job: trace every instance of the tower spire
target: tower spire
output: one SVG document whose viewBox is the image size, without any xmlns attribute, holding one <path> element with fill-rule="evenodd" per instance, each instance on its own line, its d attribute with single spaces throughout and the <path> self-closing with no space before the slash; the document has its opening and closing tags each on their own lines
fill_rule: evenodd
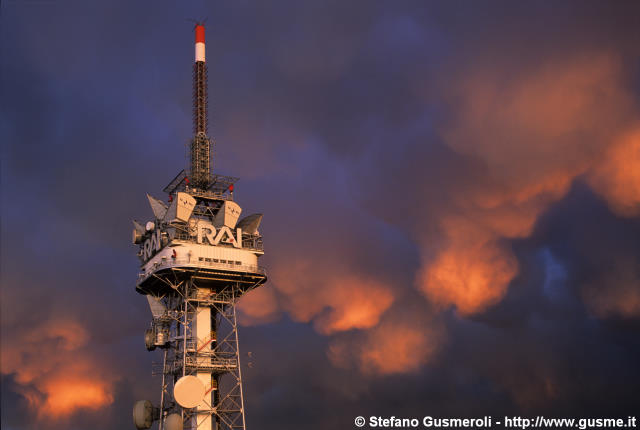
<svg viewBox="0 0 640 430">
<path fill-rule="evenodd" d="M 205 51 L 205 27 L 201 24 L 195 25 L 195 60 L 193 68 L 193 111 L 194 133 L 190 146 L 190 172 L 189 176 L 193 186 L 205 190 L 210 186 L 212 165 L 211 154 L 211 141 L 208 135 L 208 106 L 207 69 Z"/>
<path fill-rule="evenodd" d="M 163 352 L 162 368 L 157 370 L 162 377 L 159 408 L 144 399 L 134 405 L 134 422 L 138 430 L 150 429 L 154 420 L 158 420 L 160 430 L 194 429 L 203 430 L 246 430 L 245 421 L 236 309 L 237 300 L 245 293 L 264 284 L 267 279 L 265 271 L 258 264 L 258 259 L 264 252 L 261 235 L 258 230 L 263 214 L 252 214 L 240 219 L 242 209 L 233 196 L 233 185 L 238 178 L 211 174 L 211 142 L 207 134 L 207 72 L 205 54 L 205 29 L 200 22 L 195 26 L 194 100 L 194 133 L 190 146 L 189 172 L 181 171 L 164 190 L 169 196 L 169 204 L 149 196 L 153 218 L 144 224 L 134 221 L 133 242 L 139 247 L 137 254 L 141 264 L 135 290 L 147 297 L 152 316 L 151 327 L 145 331 L 145 345 L 149 352 L 159 347 Z"/>
</svg>

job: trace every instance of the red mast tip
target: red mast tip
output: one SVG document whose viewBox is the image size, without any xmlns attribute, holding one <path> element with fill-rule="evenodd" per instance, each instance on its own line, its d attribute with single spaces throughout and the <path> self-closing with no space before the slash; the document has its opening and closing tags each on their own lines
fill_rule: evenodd
<svg viewBox="0 0 640 430">
<path fill-rule="evenodd" d="M 198 24 L 195 28 L 195 42 L 198 43 L 205 43 L 205 29 L 203 25 Z"/>
</svg>

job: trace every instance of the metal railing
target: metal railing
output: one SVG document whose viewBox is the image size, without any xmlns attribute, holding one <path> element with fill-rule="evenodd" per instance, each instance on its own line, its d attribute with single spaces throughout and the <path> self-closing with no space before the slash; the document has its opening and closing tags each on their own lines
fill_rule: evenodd
<svg viewBox="0 0 640 430">
<path fill-rule="evenodd" d="M 264 267 L 257 265 L 240 265 L 233 263 L 228 263 L 214 262 L 212 258 L 196 257 L 178 258 L 166 257 L 162 257 L 153 264 L 149 266 L 149 269 L 138 274 L 138 281 L 140 282 L 159 270 L 176 267 L 203 268 L 209 268 L 235 272 L 266 274 Z"/>
<path fill-rule="evenodd" d="M 232 358 L 221 358 L 213 356 L 199 356 L 187 355 L 184 359 L 187 369 L 194 370 L 204 370 L 222 372 L 228 372 L 238 369 L 237 360 Z M 183 358 L 177 358 L 172 360 L 167 360 L 167 370 L 171 373 L 175 373 L 181 371 L 183 366 Z M 159 373 L 161 370 L 161 363 L 156 363 L 158 364 L 154 371 Z"/>
</svg>

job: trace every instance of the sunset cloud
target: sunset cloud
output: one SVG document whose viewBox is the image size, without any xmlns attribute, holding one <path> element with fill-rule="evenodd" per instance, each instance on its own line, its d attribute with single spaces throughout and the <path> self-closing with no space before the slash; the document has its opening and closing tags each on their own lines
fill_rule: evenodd
<svg viewBox="0 0 640 430">
<path fill-rule="evenodd" d="M 2 340 L 2 374 L 14 374 L 15 381 L 22 387 L 22 394 L 26 397 L 38 418 L 43 419 L 59 419 L 67 417 L 80 410 L 95 410 L 110 405 L 113 401 L 113 375 L 104 369 L 102 361 L 87 349 L 90 339 L 89 333 L 83 325 L 72 319 L 64 318 L 43 321 L 41 325 L 27 329 L 19 329 Z"/>
<path fill-rule="evenodd" d="M 605 194 L 614 209 L 628 213 L 637 209 L 639 181 L 634 167 L 638 157 L 637 136 L 632 134 L 619 141 L 617 135 L 620 129 L 626 129 L 633 114 L 633 105 L 626 89 L 620 59 L 602 52 L 551 61 L 531 69 L 514 71 L 507 76 L 504 71 L 479 67 L 461 71 L 453 91 L 444 98 L 458 109 L 440 129 L 444 142 L 455 151 L 481 163 L 484 172 L 466 187 L 454 190 L 447 207 L 438 216 L 445 245 L 435 252 L 435 257 L 426 259 L 418 277 L 418 286 L 432 302 L 441 305 L 453 305 L 463 316 L 478 313 L 499 302 L 505 295 L 509 284 L 518 273 L 518 262 L 505 240 L 529 237 L 537 220 L 551 205 L 564 197 L 575 179 L 592 169 L 591 180 L 595 188 Z"/>
<path fill-rule="evenodd" d="M 357 334 L 353 337 L 339 337 L 332 340 L 327 351 L 328 358 L 335 366 L 348 369 L 355 368 L 367 375 L 387 375 L 416 372 L 423 366 L 433 360 L 435 354 L 442 345 L 444 339 L 442 328 L 435 322 L 423 316 L 419 316 L 410 310 L 408 314 L 391 316 L 387 318 L 374 328 L 363 333 Z"/>
<path fill-rule="evenodd" d="M 632 217 L 640 215 L 640 125 L 634 123 L 634 127 L 615 139 L 605 151 L 603 158 L 595 164 L 589 176 L 589 181 L 592 187 L 606 199 L 611 209 L 620 216 Z"/>
<path fill-rule="evenodd" d="M 213 173 L 240 177 L 233 195 L 246 213 L 262 212 L 265 255 L 260 259 L 270 281 L 239 299 L 240 347 L 248 426 L 261 422 L 266 430 L 300 427 L 316 430 L 352 425 L 354 415 L 430 413 L 455 417 L 465 415 L 626 416 L 637 409 L 640 352 L 638 348 L 640 224 L 639 151 L 640 2 L 570 2 L 419 2 L 298 2 L 287 0 L 275 3 L 209 2 L 110 3 L 8 2 L 2 6 L 1 184 L 2 427 L 18 430 L 102 430 L 131 427 L 131 403 L 144 397 L 157 405 L 161 382 L 151 377 L 150 366 L 162 359 L 162 351 L 145 352 L 142 335 L 151 318 L 146 299 L 134 291 L 139 265 L 129 235 L 132 220 L 150 216 L 145 192 L 161 197 L 163 187 L 186 165 L 184 144 L 191 135 L 193 28 L 184 18 L 207 16 L 211 137 L 215 147 Z"/>
<path fill-rule="evenodd" d="M 328 270 L 315 274 L 311 269 L 311 265 L 300 259 L 296 267 L 275 267 L 273 284 L 280 298 L 281 306 L 298 322 L 312 322 L 318 332 L 326 335 L 354 329 L 367 329 L 375 326 L 384 312 L 390 307 L 394 300 L 392 287 L 370 277 L 355 274 L 341 275 Z"/>
</svg>

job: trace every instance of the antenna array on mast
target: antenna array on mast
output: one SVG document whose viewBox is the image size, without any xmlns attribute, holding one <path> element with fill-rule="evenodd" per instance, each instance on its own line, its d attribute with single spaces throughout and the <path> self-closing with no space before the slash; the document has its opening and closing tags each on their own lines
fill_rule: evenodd
<svg viewBox="0 0 640 430">
<path fill-rule="evenodd" d="M 190 144 L 190 178 L 193 186 L 205 190 L 211 185 L 211 140 L 208 136 L 208 123 L 207 119 L 208 111 L 208 72 L 206 63 L 205 48 L 205 29 L 201 24 L 197 24 L 195 28 L 195 62 L 193 68 L 193 112 L 194 134 Z"/>
</svg>

